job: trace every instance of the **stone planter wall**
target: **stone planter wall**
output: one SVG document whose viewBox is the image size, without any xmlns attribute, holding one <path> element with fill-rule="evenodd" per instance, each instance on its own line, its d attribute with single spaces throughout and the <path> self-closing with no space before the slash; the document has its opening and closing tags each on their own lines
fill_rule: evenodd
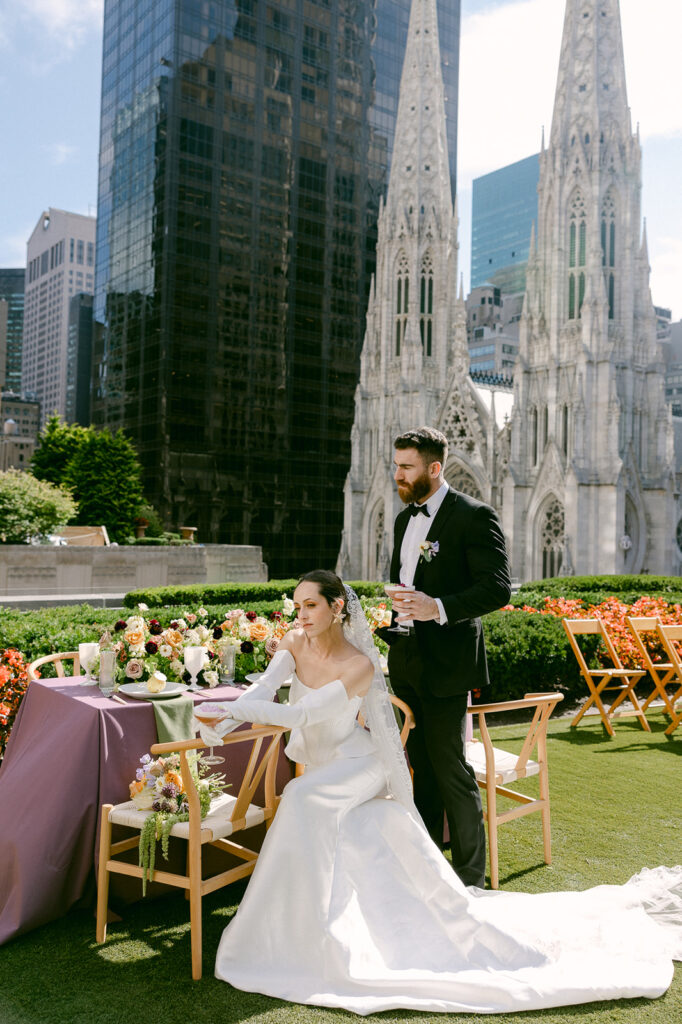
<svg viewBox="0 0 682 1024">
<path fill-rule="evenodd" d="M 180 584 L 267 580 L 267 568 L 262 559 L 262 550 L 259 546 L 241 545 L 203 545 L 158 547 L 124 546 L 119 547 L 0 545 L 0 604 L 3 597 L 27 595 L 81 595 L 122 594 L 137 588 Z"/>
</svg>

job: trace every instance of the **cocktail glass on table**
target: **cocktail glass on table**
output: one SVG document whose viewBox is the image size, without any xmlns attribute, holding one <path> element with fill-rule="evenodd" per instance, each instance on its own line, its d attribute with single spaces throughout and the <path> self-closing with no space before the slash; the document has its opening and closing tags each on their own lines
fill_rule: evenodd
<svg viewBox="0 0 682 1024">
<path fill-rule="evenodd" d="M 190 672 L 191 682 L 188 688 L 189 692 L 199 692 L 203 689 L 197 683 L 197 676 L 204 666 L 208 657 L 206 649 L 201 646 L 189 646 L 184 649 L 184 662 L 185 668 Z"/>
<path fill-rule="evenodd" d="M 394 610 L 399 614 L 404 613 L 400 606 L 405 597 L 416 590 L 416 586 L 397 583 L 385 583 L 384 588 L 385 592 L 392 602 Z M 409 635 L 410 630 L 406 624 L 402 623 L 398 623 L 394 626 L 389 628 L 388 631 L 399 635 Z"/>
<path fill-rule="evenodd" d="M 80 684 L 84 686 L 93 685 L 94 681 L 90 674 L 90 670 L 99 650 L 99 643 L 94 642 L 90 643 L 79 643 L 79 659 L 81 667 L 84 669 L 84 678 Z"/>
</svg>

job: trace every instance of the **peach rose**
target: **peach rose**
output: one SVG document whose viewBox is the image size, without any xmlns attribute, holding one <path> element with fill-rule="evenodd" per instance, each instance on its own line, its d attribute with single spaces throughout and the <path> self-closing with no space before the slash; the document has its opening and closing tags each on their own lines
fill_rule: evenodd
<svg viewBox="0 0 682 1024">
<path fill-rule="evenodd" d="M 168 644 L 175 647 L 181 646 L 183 642 L 183 635 L 177 630 L 168 628 L 163 634 L 163 637 Z"/>
<path fill-rule="evenodd" d="M 266 639 L 269 633 L 268 626 L 257 621 L 250 624 L 250 639 L 253 641 L 261 641 Z"/>
<path fill-rule="evenodd" d="M 145 639 L 144 631 L 140 629 L 129 629 L 124 635 L 124 639 L 130 646 L 139 647 L 144 645 Z"/>
</svg>

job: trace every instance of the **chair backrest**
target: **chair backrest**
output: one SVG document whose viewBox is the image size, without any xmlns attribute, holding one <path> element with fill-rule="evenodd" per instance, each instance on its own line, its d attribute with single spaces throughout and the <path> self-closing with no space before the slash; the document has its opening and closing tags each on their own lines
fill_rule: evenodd
<svg viewBox="0 0 682 1024">
<path fill-rule="evenodd" d="M 403 719 L 402 725 L 400 731 L 400 737 L 403 748 L 405 746 L 410 730 L 415 727 L 415 720 L 413 711 L 408 704 L 393 694 L 389 694 L 392 705 L 402 713 Z M 364 718 L 362 714 L 358 714 L 358 721 L 364 729 L 365 723 Z"/>
<path fill-rule="evenodd" d="M 239 743 L 252 742 L 252 747 L 230 818 L 235 831 L 244 826 L 247 811 L 254 798 L 257 787 L 265 775 L 265 804 L 266 816 L 273 816 L 277 803 L 275 784 L 277 757 L 281 738 L 286 730 L 282 727 L 253 725 L 251 729 L 239 730 L 223 738 L 223 744 L 227 746 Z M 190 817 L 190 827 L 200 828 L 200 805 L 198 793 L 190 771 L 187 756 L 188 751 L 203 749 L 206 745 L 200 740 L 193 739 L 155 744 L 149 749 L 153 756 L 176 752 L 180 754 L 181 776 L 186 786 Z M 260 754 L 265 741 L 265 750 Z"/>
<path fill-rule="evenodd" d="M 486 754 L 486 762 L 488 766 L 494 766 L 493 744 L 487 727 L 486 714 L 527 709 L 533 709 L 533 713 L 515 768 L 517 775 L 521 778 L 525 772 L 527 763 L 532 753 L 537 749 L 537 761 L 541 764 L 546 763 L 546 738 L 548 721 L 556 705 L 564 699 L 563 694 L 556 692 L 548 693 L 527 693 L 523 699 L 471 706 L 467 709 L 469 714 L 478 716 L 478 724 Z"/>
<path fill-rule="evenodd" d="M 576 639 L 580 635 L 598 635 L 602 641 L 611 660 L 614 668 L 623 669 L 620 659 L 611 639 L 602 620 L 598 619 L 563 619 L 562 622 L 579 665 L 582 674 L 587 676 L 591 673 L 582 651 Z"/>
<path fill-rule="evenodd" d="M 682 660 L 675 644 L 676 641 L 682 641 L 682 625 L 674 624 L 663 624 L 659 619 L 656 631 L 658 637 L 665 652 L 667 659 L 677 672 L 678 676 L 682 676 Z"/>
<path fill-rule="evenodd" d="M 72 652 L 60 652 L 44 656 L 33 661 L 28 667 L 27 671 L 29 682 L 36 680 L 41 677 L 37 674 L 37 669 L 46 664 L 54 664 L 59 678 L 65 677 L 63 662 L 73 660 L 73 669 L 72 676 L 80 676 L 80 660 L 78 651 Z"/>
<path fill-rule="evenodd" d="M 658 627 L 661 623 L 658 616 L 627 616 L 626 621 L 631 632 L 644 666 L 651 673 L 657 673 L 672 666 L 663 662 L 655 662 L 651 656 L 648 644 L 645 639 L 646 633 L 650 642 L 653 633 L 659 643 Z"/>
</svg>

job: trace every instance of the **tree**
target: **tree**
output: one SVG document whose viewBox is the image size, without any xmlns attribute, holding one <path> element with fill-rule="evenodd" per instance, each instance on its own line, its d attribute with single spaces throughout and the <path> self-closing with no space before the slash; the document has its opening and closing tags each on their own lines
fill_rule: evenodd
<svg viewBox="0 0 682 1024">
<path fill-rule="evenodd" d="M 70 486 L 78 503 L 78 514 L 75 522 L 80 525 L 106 525 L 111 540 L 123 543 L 134 533 L 135 521 L 143 503 L 141 468 L 134 447 L 121 429 L 115 435 L 107 430 L 97 431 L 91 427 L 85 430 L 76 450 L 66 466 L 65 480 Z"/>
<path fill-rule="evenodd" d="M 55 532 L 69 521 L 76 514 L 77 506 L 69 491 L 46 481 L 38 480 L 29 473 L 13 469 L 0 473 L 0 541 L 4 543 L 27 543 L 32 536 Z"/>
<path fill-rule="evenodd" d="M 56 413 L 47 422 L 38 439 L 38 445 L 31 460 L 31 471 L 37 479 L 60 485 L 65 481 L 68 464 L 73 458 L 88 432 L 88 428 L 77 425 L 66 424 Z"/>
</svg>

